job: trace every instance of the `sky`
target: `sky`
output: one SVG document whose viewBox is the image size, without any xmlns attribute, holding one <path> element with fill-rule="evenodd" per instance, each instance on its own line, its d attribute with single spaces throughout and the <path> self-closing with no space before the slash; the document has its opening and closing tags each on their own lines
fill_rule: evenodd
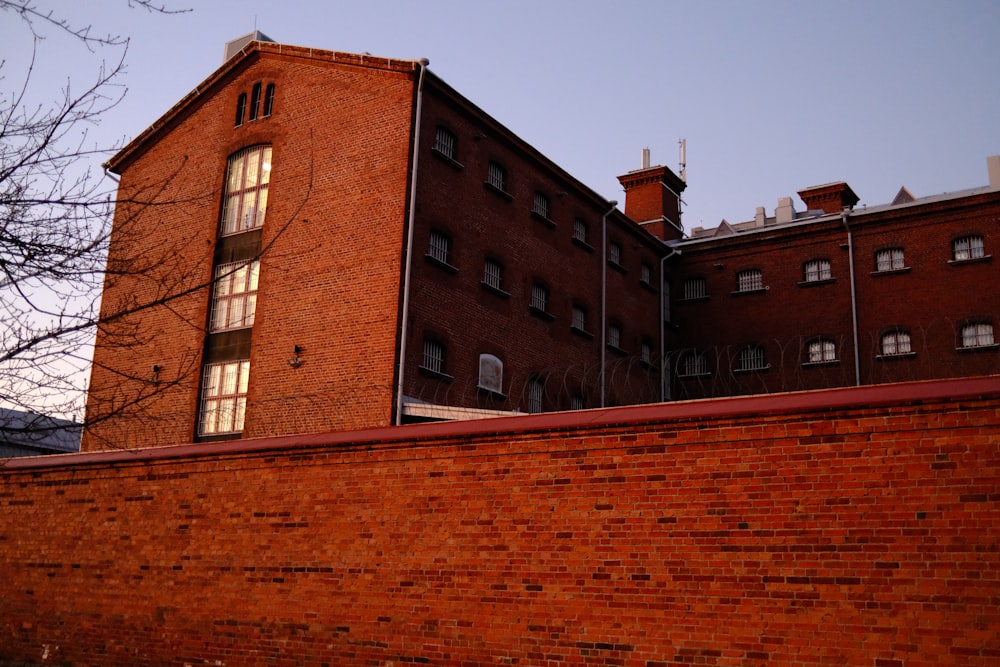
<svg viewBox="0 0 1000 667">
<path fill-rule="evenodd" d="M 132 139 L 222 64 L 224 42 L 258 29 L 280 43 L 406 59 L 429 58 L 431 71 L 600 195 L 624 203 L 617 176 L 640 167 L 641 149 L 650 148 L 653 162 L 678 170 L 678 141 L 686 139 L 687 171 L 684 218 L 686 228 L 752 219 L 758 205 L 772 215 L 779 197 L 794 196 L 798 211 L 805 207 L 794 193 L 808 186 L 846 180 L 865 205 L 887 204 L 904 184 L 917 197 L 986 185 L 986 157 L 1000 152 L 1000 3 L 996 0 L 758 0 L 615 0 L 438 0 L 365 2 L 332 0 L 156 0 L 181 13 L 160 15 L 129 7 L 128 0 L 32 0 L 77 25 L 128 37 L 126 95 L 87 139 L 104 145 Z M 122 54 L 112 48 L 92 52 L 50 30 L 40 44 L 30 93 L 38 99 L 55 96 L 65 83 L 76 87 L 93 78 L 102 59 L 111 62 Z M 18 85 L 31 50 L 30 33 L 8 12 L 0 12 L 0 54 L 4 59 L 2 88 Z"/>
</svg>

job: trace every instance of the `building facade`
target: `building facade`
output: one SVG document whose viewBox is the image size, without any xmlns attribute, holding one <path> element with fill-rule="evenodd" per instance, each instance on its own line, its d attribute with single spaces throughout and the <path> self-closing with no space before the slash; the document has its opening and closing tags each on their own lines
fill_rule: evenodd
<svg viewBox="0 0 1000 667">
<path fill-rule="evenodd" d="M 693 229 L 691 236 L 675 244 L 669 270 L 673 306 L 669 338 L 672 398 L 683 399 L 993 374 L 1000 373 L 996 328 L 1000 314 L 1000 292 L 997 288 L 998 269 L 991 256 L 1000 245 L 1000 156 L 988 159 L 989 185 L 969 190 L 916 199 L 904 188 L 890 205 L 857 208 L 858 196 L 843 182 L 808 188 L 799 192 L 807 211 L 797 212 L 790 198 L 782 198 L 771 218 L 760 207 L 753 221 L 731 225 L 724 221 L 715 229 Z"/>
<path fill-rule="evenodd" d="M 223 66 L 112 159 L 106 167 L 121 179 L 82 447 L 92 451 L 139 438 L 147 445 L 376 427 L 401 422 L 650 402 L 662 398 L 661 241 L 576 180 L 431 73 L 425 61 L 401 61 L 275 44 L 258 34 L 238 45 Z"/>
</svg>

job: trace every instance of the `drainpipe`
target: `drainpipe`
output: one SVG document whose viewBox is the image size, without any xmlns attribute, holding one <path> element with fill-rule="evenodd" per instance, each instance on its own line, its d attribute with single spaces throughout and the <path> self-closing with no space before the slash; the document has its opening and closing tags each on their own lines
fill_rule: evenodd
<svg viewBox="0 0 1000 667">
<path fill-rule="evenodd" d="M 661 258 L 660 263 L 660 314 L 659 318 L 660 346 L 660 352 L 661 360 L 660 364 L 661 380 L 661 403 L 670 399 L 669 390 L 666 348 L 665 343 L 665 317 L 668 296 L 665 290 L 665 267 L 667 260 L 676 255 L 680 255 L 681 251 L 672 247 L 670 253 Z"/>
<path fill-rule="evenodd" d="M 856 287 L 854 263 L 853 235 L 848 223 L 849 212 L 845 210 L 841 212 L 841 220 L 847 234 L 849 261 L 853 338 L 855 376 L 856 386 L 860 386 L 861 382 L 859 349 L 859 340 Z"/>
<path fill-rule="evenodd" d="M 605 407 L 605 379 L 607 319 L 606 315 L 607 297 L 607 217 L 616 210 L 617 201 L 612 200 L 608 202 L 610 208 L 602 217 L 602 272 L 601 295 L 601 346 L 600 357 L 601 361 L 600 370 L 600 407 Z"/>
<path fill-rule="evenodd" d="M 422 100 L 424 77 L 429 61 L 425 58 L 417 61 L 420 71 L 418 81 L 415 108 L 415 120 L 412 155 L 413 161 L 411 174 L 407 237 L 403 273 L 403 297 L 400 312 L 401 317 L 398 365 L 398 376 L 396 392 L 396 425 L 402 424 L 403 414 L 403 392 L 408 329 L 408 315 L 410 294 L 412 254 L 416 205 L 415 207 L 420 139 Z"/>
</svg>

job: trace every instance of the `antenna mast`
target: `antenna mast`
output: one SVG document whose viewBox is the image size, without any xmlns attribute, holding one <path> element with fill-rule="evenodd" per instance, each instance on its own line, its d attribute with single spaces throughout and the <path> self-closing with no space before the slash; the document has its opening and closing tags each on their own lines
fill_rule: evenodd
<svg viewBox="0 0 1000 667">
<path fill-rule="evenodd" d="M 678 140 L 679 146 L 679 168 L 680 172 L 679 174 L 682 181 L 686 182 L 686 139 L 682 138 Z"/>
</svg>

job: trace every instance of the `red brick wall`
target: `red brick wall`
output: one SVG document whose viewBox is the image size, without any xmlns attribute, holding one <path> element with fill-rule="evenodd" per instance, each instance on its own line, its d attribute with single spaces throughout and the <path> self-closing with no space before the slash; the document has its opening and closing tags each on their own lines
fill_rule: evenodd
<svg viewBox="0 0 1000 667">
<path fill-rule="evenodd" d="M 410 63 L 379 64 L 379 69 L 353 62 L 330 62 L 319 53 L 280 45 L 261 45 L 265 53 L 251 56 L 246 64 L 209 81 L 201 95 L 156 133 L 146 147 L 122 164 L 121 196 L 155 191 L 157 206 L 118 206 L 110 264 L 135 254 L 153 265 L 147 274 L 109 277 L 103 298 L 105 318 L 133 300 L 149 304 L 164 295 L 189 294 L 115 323 L 105 323 L 98 335 L 83 450 L 190 442 L 194 437 L 213 256 L 219 223 L 223 182 L 228 156 L 245 147 L 264 142 L 273 146 L 267 217 L 263 227 L 260 287 L 252 336 L 250 382 L 245 437 L 386 425 L 391 423 L 400 284 L 400 259 L 405 220 L 414 85 Z M 234 127 L 236 98 L 261 80 L 275 83 L 274 115 Z M 287 362 L 295 344 L 303 349 L 301 368 L 291 368 Z M 161 368 L 158 385 L 150 383 L 154 363 Z M 133 405 L 137 396 L 155 395 Z"/>
<path fill-rule="evenodd" d="M 451 665 L 867 665 L 879 667 L 998 664 L 1000 645 L 1000 379 L 994 377 L 406 427 L 396 429 L 10 461 L 0 473 L 0 664 Z"/>
</svg>

